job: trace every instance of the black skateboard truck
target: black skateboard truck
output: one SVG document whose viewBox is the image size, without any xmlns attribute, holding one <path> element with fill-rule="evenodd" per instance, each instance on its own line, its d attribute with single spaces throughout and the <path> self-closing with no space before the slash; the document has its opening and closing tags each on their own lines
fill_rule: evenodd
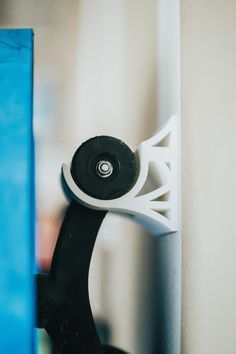
<svg viewBox="0 0 236 354">
<path fill-rule="evenodd" d="M 46 329 L 58 353 L 63 354 L 126 354 L 121 350 L 102 344 L 97 333 L 90 305 L 88 287 L 88 279 L 90 262 L 97 235 L 102 222 L 108 211 L 128 214 L 148 228 L 151 233 L 157 236 L 177 230 L 176 205 L 176 152 L 174 146 L 176 142 L 176 118 L 172 117 L 165 127 L 152 138 L 141 143 L 137 152 L 133 153 L 127 145 L 120 140 L 107 136 L 100 136 L 89 139 L 79 147 L 75 153 L 70 166 L 64 164 L 62 168 L 62 184 L 65 192 L 71 199 L 65 215 L 56 245 L 49 274 L 40 274 L 36 275 L 37 283 L 37 302 L 38 310 L 37 327 Z"/>
</svg>

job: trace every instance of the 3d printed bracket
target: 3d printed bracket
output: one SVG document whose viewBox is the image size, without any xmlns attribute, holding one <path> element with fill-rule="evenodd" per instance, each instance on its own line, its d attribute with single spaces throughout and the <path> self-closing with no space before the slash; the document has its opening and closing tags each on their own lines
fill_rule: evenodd
<svg viewBox="0 0 236 354">
<path fill-rule="evenodd" d="M 157 236 L 177 231 L 178 229 L 178 120 L 176 116 L 172 116 L 164 127 L 155 135 L 151 138 L 142 142 L 139 146 L 136 152 L 137 158 L 139 162 L 139 173 L 135 184 L 129 192 L 119 198 L 107 200 L 97 199 L 86 194 L 76 185 L 71 174 L 70 167 L 64 163 L 62 167 L 62 174 L 67 186 L 72 194 L 73 198 L 83 205 L 93 209 L 107 210 L 113 212 L 125 213 L 131 215 L 134 219 L 145 227 L 153 234 Z"/>
</svg>

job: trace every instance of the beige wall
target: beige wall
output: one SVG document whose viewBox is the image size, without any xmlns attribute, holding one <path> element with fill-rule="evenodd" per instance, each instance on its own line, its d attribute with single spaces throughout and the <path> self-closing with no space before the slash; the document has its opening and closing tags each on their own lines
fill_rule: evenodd
<svg viewBox="0 0 236 354">
<path fill-rule="evenodd" d="M 183 164 L 183 348 L 182 352 L 188 354 L 236 354 L 236 267 L 235 262 L 236 240 L 235 224 L 236 212 L 235 206 L 236 194 L 236 168 L 235 164 L 236 150 L 235 136 L 236 128 L 236 37 L 236 2 L 232 0 L 221 1 L 193 0 L 182 0 L 181 8 L 182 82 L 182 126 L 183 138 L 182 142 Z"/>
</svg>

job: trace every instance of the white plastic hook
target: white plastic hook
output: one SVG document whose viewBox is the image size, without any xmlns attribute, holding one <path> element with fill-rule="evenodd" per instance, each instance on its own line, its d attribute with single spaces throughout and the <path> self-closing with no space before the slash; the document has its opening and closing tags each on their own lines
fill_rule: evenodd
<svg viewBox="0 0 236 354">
<path fill-rule="evenodd" d="M 164 127 L 155 135 L 151 138 L 142 142 L 137 149 L 137 153 L 139 160 L 139 174 L 136 182 L 132 189 L 124 195 L 116 199 L 108 200 L 103 200 L 97 199 L 86 194 L 77 186 L 72 177 L 69 166 L 64 163 L 62 167 L 62 172 L 65 181 L 74 198 L 80 203 L 90 208 L 107 210 L 115 212 L 127 213 L 132 216 L 152 233 L 157 236 L 177 231 L 178 229 L 178 142 L 177 116 L 172 116 Z"/>
</svg>

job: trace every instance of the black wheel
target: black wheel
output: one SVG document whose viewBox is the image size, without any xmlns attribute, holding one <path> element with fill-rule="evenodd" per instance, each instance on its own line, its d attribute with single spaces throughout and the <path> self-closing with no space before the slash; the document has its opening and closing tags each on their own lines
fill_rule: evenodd
<svg viewBox="0 0 236 354">
<path fill-rule="evenodd" d="M 136 180 L 137 172 L 137 167 L 135 155 L 125 143 L 118 139 L 108 136 L 99 136 L 90 139 L 83 143 L 76 151 L 72 160 L 71 169 L 72 176 L 76 184 L 87 194 L 98 199 L 108 200 L 117 198 L 127 193 L 133 186 Z"/>
</svg>

